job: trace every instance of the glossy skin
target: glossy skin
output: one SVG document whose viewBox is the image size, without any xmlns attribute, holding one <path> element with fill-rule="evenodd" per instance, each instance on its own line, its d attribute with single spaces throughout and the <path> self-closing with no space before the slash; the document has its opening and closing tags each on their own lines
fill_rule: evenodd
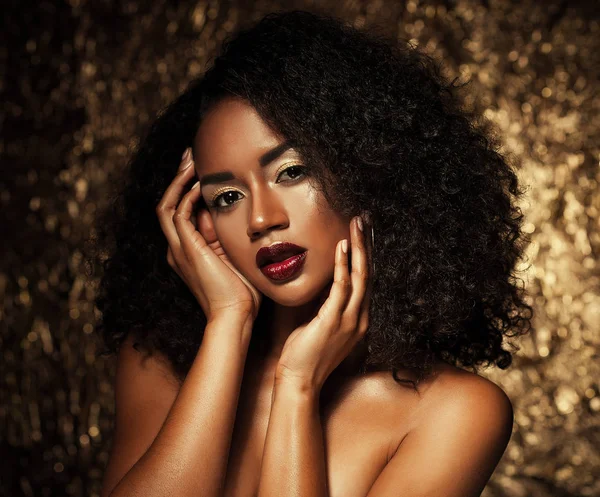
<svg viewBox="0 0 600 497">
<path fill-rule="evenodd" d="M 196 221 L 192 215 L 192 199 L 199 198 L 199 183 L 195 184 L 184 196 L 186 186 L 193 171 L 190 149 L 186 149 L 176 176 L 165 192 L 156 209 L 157 216 L 163 232 L 168 242 L 167 259 L 168 263 L 185 283 L 197 299 L 209 323 L 222 315 L 233 313 L 255 317 L 262 300 L 262 294 L 256 290 L 228 259 L 213 231 L 208 239 L 202 236 L 197 228 L 211 223 L 210 218 L 204 210 Z"/>
<path fill-rule="evenodd" d="M 270 355 L 278 357 L 291 331 L 314 318 L 333 278 L 335 250 L 339 241 L 350 238 L 349 218 L 343 218 L 330 209 L 311 186 L 299 155 L 292 147 L 263 167 L 259 163 L 259 157 L 284 142 L 263 121 L 252 107 L 237 99 L 229 99 L 220 103 L 204 119 L 196 135 L 193 148 L 194 166 L 201 183 L 201 193 L 210 213 L 210 223 L 206 223 L 205 238 L 216 236 L 229 259 L 258 291 L 273 301 L 271 329 L 258 331 L 271 334 L 274 345 Z M 296 277 L 286 282 L 274 282 L 262 274 L 255 261 L 257 250 L 278 241 L 287 241 L 308 249 L 303 271 Z M 207 175 L 230 170 L 236 178 L 220 184 L 205 185 L 204 179 Z M 218 202 L 225 208 L 219 209 L 210 205 L 219 195 Z M 297 166 L 288 171 L 289 166 Z"/>
<path fill-rule="evenodd" d="M 220 362 L 198 364 L 181 386 L 167 361 L 159 355 L 144 362 L 128 340 L 119 356 L 116 391 L 117 401 L 117 427 L 102 496 L 104 497 L 143 454 L 146 459 L 115 496 L 150 494 L 167 478 L 157 473 L 178 457 L 179 482 L 168 482 L 181 495 L 200 495 L 193 483 L 208 477 L 212 471 L 197 472 L 213 461 L 216 449 L 208 439 L 210 432 L 195 429 L 208 423 L 209 417 L 201 418 L 196 404 L 208 396 L 235 398 L 235 420 L 231 433 L 224 422 L 215 430 L 220 437 L 232 435 L 226 466 L 223 491 L 208 490 L 201 495 L 248 496 L 289 495 L 363 497 L 421 496 L 470 497 L 480 494 L 509 441 L 512 424 L 512 406 L 504 392 L 491 381 L 443 363 L 437 363 L 434 374 L 421 385 L 418 393 L 396 384 L 388 371 L 354 376 L 351 362 L 359 355 L 369 291 L 356 282 L 367 283 L 369 243 L 354 223 L 327 208 L 305 179 L 278 183 L 283 168 L 302 163 L 292 149 L 262 168 L 257 158 L 282 142 L 248 105 L 239 100 L 225 100 L 204 119 L 194 142 L 194 171 L 199 178 L 229 169 L 236 178 L 221 185 L 207 185 L 184 196 L 179 207 L 178 235 L 201 193 L 208 205 L 222 190 L 234 190 L 229 210 L 200 212 L 196 221 L 202 240 L 234 266 L 248 286 L 273 300 L 273 318 L 268 329 L 251 332 L 272 334 L 273 346 L 266 358 L 246 357 L 241 384 L 234 383 L 237 369 L 231 366 L 228 387 L 200 383 Z M 309 249 L 304 270 L 290 282 L 276 283 L 264 276 L 254 262 L 257 249 L 282 239 Z M 330 319 L 315 327 L 315 318 L 325 309 L 332 280 L 351 279 L 353 288 L 328 307 L 326 316 L 342 316 L 354 293 L 353 322 Z M 348 239 L 352 254 L 352 267 L 364 275 L 351 274 L 336 251 L 341 239 Z M 221 341 L 220 354 L 230 356 L 229 341 Z M 190 168 L 180 178 L 181 182 L 194 180 Z M 280 361 L 284 359 L 290 375 L 281 374 Z M 177 410 L 177 419 L 169 422 L 168 410 Z M 342 357 L 347 356 L 333 374 L 329 374 Z M 210 335 L 206 348 L 220 338 Z M 203 360 L 207 362 L 216 349 L 215 345 Z M 342 369 L 350 374 L 335 375 Z M 195 279 L 190 272 L 185 281 Z M 247 297 L 240 285 L 240 296 Z"/>
</svg>

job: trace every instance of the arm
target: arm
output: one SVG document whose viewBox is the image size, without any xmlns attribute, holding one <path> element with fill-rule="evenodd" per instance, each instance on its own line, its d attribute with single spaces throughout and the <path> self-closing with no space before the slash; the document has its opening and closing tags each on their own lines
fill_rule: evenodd
<svg viewBox="0 0 600 497">
<path fill-rule="evenodd" d="M 328 497 L 326 463 L 322 427 L 319 411 L 319 392 L 312 389 L 296 387 L 289 383 L 275 381 L 273 400 L 264 448 L 259 486 L 258 497 L 285 497 L 289 496 Z"/>
<path fill-rule="evenodd" d="M 124 364 L 119 356 L 116 393 L 116 427 L 111 456 L 107 469 L 102 496 L 119 497 L 145 496 L 216 497 L 222 493 L 242 378 L 252 326 L 251 320 L 233 315 L 209 323 L 206 328 L 202 344 L 183 384 L 169 409 L 168 402 L 153 400 L 171 395 L 158 390 L 167 386 L 157 373 L 144 375 L 151 383 L 141 384 L 142 372 Z"/>
<path fill-rule="evenodd" d="M 377 479 L 366 497 L 479 497 L 500 459 L 510 438 L 513 420 L 512 404 L 504 392 L 490 381 L 477 377 L 467 384 L 453 390 L 446 401 L 423 419 L 419 426 L 409 433 Z M 282 496 L 328 497 L 323 439 L 317 405 L 318 397 L 288 385 L 275 391 L 263 457 L 258 497 Z"/>
</svg>

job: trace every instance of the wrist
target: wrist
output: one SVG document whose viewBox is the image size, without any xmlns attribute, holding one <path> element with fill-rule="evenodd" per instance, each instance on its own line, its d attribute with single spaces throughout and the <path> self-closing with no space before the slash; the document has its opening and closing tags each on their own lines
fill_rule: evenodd
<svg viewBox="0 0 600 497">
<path fill-rule="evenodd" d="M 295 405 L 307 405 L 319 407 L 320 391 L 309 386 L 306 383 L 277 379 L 274 384 L 273 395 L 273 400 L 284 404 L 288 406 Z"/>
<path fill-rule="evenodd" d="M 207 321 L 206 330 L 212 329 L 221 330 L 216 333 L 230 337 L 242 338 L 242 343 L 247 345 L 251 337 L 253 323 L 253 319 L 251 315 L 237 312 L 233 312 L 226 314 L 219 314 L 212 317 Z"/>
<path fill-rule="evenodd" d="M 276 391 L 283 391 L 287 394 L 294 395 L 300 397 L 312 398 L 316 397 L 318 398 L 321 389 L 314 383 L 304 379 L 291 377 L 280 374 L 276 374 L 274 380 L 274 387 Z"/>
<path fill-rule="evenodd" d="M 208 319 L 207 324 L 220 323 L 226 323 L 237 324 L 241 325 L 246 326 L 252 322 L 252 315 L 248 312 L 237 311 L 225 312 L 221 311 L 221 312 L 212 316 Z"/>
</svg>

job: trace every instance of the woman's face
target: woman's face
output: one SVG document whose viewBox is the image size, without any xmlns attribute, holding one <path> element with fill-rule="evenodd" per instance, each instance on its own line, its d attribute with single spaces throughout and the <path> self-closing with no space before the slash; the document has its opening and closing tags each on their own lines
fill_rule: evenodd
<svg viewBox="0 0 600 497">
<path fill-rule="evenodd" d="M 349 224 L 350 218 L 343 218 L 329 208 L 321 194 L 311 186 L 299 154 L 292 148 L 279 147 L 280 154 L 272 154 L 261 162 L 261 157 L 285 142 L 274 133 L 247 102 L 234 98 L 221 101 L 204 118 L 195 137 L 193 150 L 196 172 L 201 182 L 201 192 L 210 213 L 216 235 L 232 264 L 262 293 L 275 302 L 285 306 L 300 306 L 317 299 L 333 277 L 335 248 L 338 241 L 344 238 L 350 239 Z M 302 270 L 286 280 L 275 281 L 262 273 L 256 261 L 256 254 L 259 249 L 281 241 L 290 242 L 306 249 L 306 256 Z M 217 182 L 212 182 L 208 177 L 220 172 L 221 177 L 211 177 Z"/>
</svg>

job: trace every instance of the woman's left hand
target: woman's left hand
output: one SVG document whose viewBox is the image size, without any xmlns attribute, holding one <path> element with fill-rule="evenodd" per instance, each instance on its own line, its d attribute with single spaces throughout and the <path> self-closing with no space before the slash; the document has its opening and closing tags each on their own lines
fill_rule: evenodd
<svg viewBox="0 0 600 497">
<path fill-rule="evenodd" d="M 276 370 L 275 383 L 291 383 L 300 388 L 319 392 L 330 374 L 350 353 L 355 346 L 364 336 L 368 327 L 372 272 L 370 239 L 365 233 L 370 232 L 370 228 L 363 218 L 364 232 L 360 230 L 357 221 L 359 217 L 354 217 L 350 223 L 350 244 L 345 240 L 339 241 L 336 247 L 334 276 L 329 295 L 312 321 L 294 330 L 285 342 Z M 345 241 L 351 252 L 352 272 L 349 272 L 348 253 L 344 253 L 341 246 Z"/>
</svg>

